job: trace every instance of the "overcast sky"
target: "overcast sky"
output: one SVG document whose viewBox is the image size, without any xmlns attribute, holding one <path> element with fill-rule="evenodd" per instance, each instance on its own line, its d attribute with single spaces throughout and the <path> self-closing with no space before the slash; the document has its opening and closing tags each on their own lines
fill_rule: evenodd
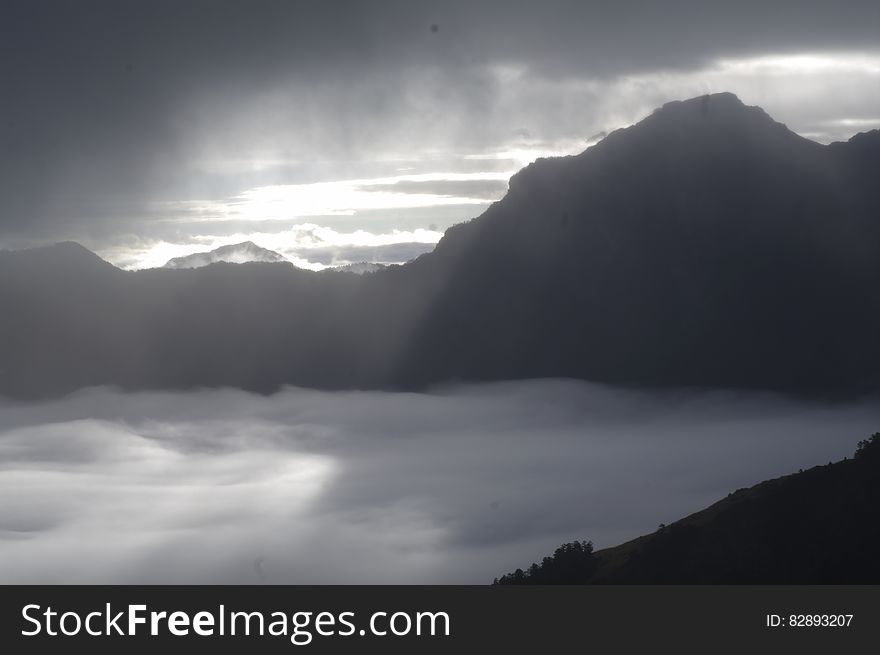
<svg viewBox="0 0 880 655">
<path fill-rule="evenodd" d="M 880 2 L 848 2 L 574 2 L 357 2 L 173 1 L 53 2 L 12 0 L 0 5 L 0 246 L 15 247 L 74 238 L 123 267 L 158 266 L 171 257 L 247 239 L 307 264 L 344 263 L 371 251 L 398 261 L 431 247 L 448 225 L 475 216 L 504 193 L 508 176 L 536 156 L 579 152 L 610 130 L 634 122 L 665 101 L 729 89 L 803 135 L 825 143 L 880 126 Z"/>
</svg>

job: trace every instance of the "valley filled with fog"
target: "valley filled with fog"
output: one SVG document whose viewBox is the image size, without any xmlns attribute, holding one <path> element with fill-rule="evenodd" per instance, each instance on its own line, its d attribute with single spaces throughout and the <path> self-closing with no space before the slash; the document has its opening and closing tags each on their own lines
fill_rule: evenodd
<svg viewBox="0 0 880 655">
<path fill-rule="evenodd" d="M 684 391 L 643 393 L 566 380 L 541 380 L 441 388 L 428 393 L 328 392 L 289 388 L 267 397 L 236 390 L 130 393 L 108 388 L 85 389 L 59 400 L 0 403 L 0 582 L 15 583 L 487 583 L 505 571 L 539 558 L 558 544 L 575 538 L 592 539 L 597 548 L 612 546 L 705 507 L 740 487 L 851 455 L 857 441 L 878 430 L 880 403 L 874 400 L 834 404 L 804 403 L 777 395 Z"/>
</svg>

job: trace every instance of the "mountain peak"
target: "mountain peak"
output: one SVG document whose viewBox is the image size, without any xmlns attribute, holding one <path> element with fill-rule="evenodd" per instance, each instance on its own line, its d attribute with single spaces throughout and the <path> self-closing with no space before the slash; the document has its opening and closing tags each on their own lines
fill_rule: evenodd
<svg viewBox="0 0 880 655">
<path fill-rule="evenodd" d="M 761 107 L 745 105 L 735 94 L 728 92 L 722 92 L 699 96 L 685 100 L 679 100 L 668 102 L 657 109 L 647 121 L 685 121 L 694 125 L 707 122 L 716 124 L 731 125 L 739 123 L 752 124 L 779 125 Z"/>
<path fill-rule="evenodd" d="M 189 255 L 173 258 L 166 263 L 164 268 L 176 269 L 195 268 L 203 267 L 213 263 L 221 262 L 232 263 L 262 262 L 267 263 L 279 263 L 288 262 L 287 258 L 276 252 L 259 246 L 251 241 L 241 242 L 241 243 L 222 246 L 207 252 L 194 253 Z"/>
<path fill-rule="evenodd" d="M 641 121 L 613 132 L 596 146 L 583 152 L 581 158 L 592 158 L 595 152 L 638 152 L 640 157 L 665 153 L 666 157 L 680 158 L 686 156 L 695 158 L 731 159 L 749 150 L 759 160 L 778 155 L 787 156 L 797 151 L 796 159 L 823 146 L 798 135 L 782 123 L 775 120 L 760 107 L 745 104 L 734 93 L 722 92 L 667 102 Z"/>
<path fill-rule="evenodd" d="M 77 242 L 68 240 L 49 245 L 36 247 L 30 250 L 35 252 L 40 251 L 47 253 L 59 254 L 62 253 L 72 256 L 82 256 L 90 258 L 99 258 L 96 254 L 86 248 Z"/>
<path fill-rule="evenodd" d="M 747 105 L 732 92 L 720 92 L 665 103 L 639 122 L 614 131 L 595 145 L 572 157 L 540 159 L 513 175 L 509 183 L 509 190 L 518 194 L 523 187 L 527 193 L 533 193 L 536 186 L 554 184 L 559 175 L 578 178 L 580 186 L 584 174 L 592 175 L 599 169 L 616 180 L 615 184 L 632 177 L 632 170 L 645 169 L 646 181 L 658 170 L 668 170 L 669 161 L 683 167 L 688 160 L 699 168 L 681 183 L 692 183 L 710 162 L 729 162 L 746 156 L 758 163 L 781 157 L 802 157 L 805 152 L 823 148 L 818 144 L 800 136 L 781 123 L 776 121 L 760 107 Z M 569 165 L 570 160 L 580 163 L 574 166 Z M 618 167 L 626 159 L 627 165 Z"/>
<path fill-rule="evenodd" d="M 701 111 L 711 108 L 716 109 L 723 107 L 730 109 L 739 108 L 737 109 L 745 110 L 749 108 L 737 95 L 731 92 L 720 92 L 716 93 L 712 93 L 681 100 L 676 100 L 668 102 L 661 106 L 658 111 L 670 108 L 681 107 L 689 107 L 699 105 Z"/>
<path fill-rule="evenodd" d="M 74 241 L 64 241 L 57 243 L 10 251 L 7 253 L 20 257 L 66 263 L 81 262 L 100 263 L 105 265 L 112 266 L 92 251 Z"/>
</svg>

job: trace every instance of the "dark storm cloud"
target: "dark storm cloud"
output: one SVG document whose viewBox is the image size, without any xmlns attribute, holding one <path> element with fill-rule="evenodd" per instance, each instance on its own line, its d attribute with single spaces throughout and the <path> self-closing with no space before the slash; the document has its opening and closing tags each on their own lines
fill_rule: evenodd
<svg viewBox="0 0 880 655">
<path fill-rule="evenodd" d="M 101 235 L 133 220 L 148 201 L 230 194 L 243 188 L 228 179 L 220 186 L 207 168 L 240 154 L 252 161 L 268 151 L 285 159 L 350 161 L 400 150 L 417 151 L 441 143 L 455 143 L 464 151 L 496 144 L 510 129 L 498 116 L 511 108 L 500 103 L 499 69 L 524 67 L 542 78 L 598 79 L 657 69 L 691 69 L 714 57 L 752 52 L 875 47 L 880 7 L 874 2 L 823 3 L 783 2 L 518 2 L 280 2 L 161 1 L 54 2 L 13 0 L 0 8 L 0 153 L 0 237 L 29 236 Z M 527 99 L 517 111 L 533 116 L 547 108 Z"/>
<path fill-rule="evenodd" d="M 35 404 L 0 403 L 0 582 L 9 583 L 189 583 L 258 583 L 252 562 L 261 557 L 266 581 L 282 583 L 482 583 L 544 555 L 561 542 L 584 537 L 608 547 L 706 506 L 740 487 L 852 454 L 856 442 L 877 430 L 880 408 L 875 402 L 812 407 L 774 396 L 703 393 L 643 394 L 576 382 L 534 381 L 462 387 L 428 394 L 334 393 L 289 389 L 268 398 L 231 390 L 128 394 L 106 389 L 85 390 L 62 400 Z"/>
</svg>

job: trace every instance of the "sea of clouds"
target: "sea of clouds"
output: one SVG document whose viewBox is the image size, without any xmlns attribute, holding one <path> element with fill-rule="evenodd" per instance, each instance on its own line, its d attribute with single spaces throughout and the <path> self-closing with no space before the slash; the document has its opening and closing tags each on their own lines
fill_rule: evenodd
<svg viewBox="0 0 880 655">
<path fill-rule="evenodd" d="M 565 540 L 592 539 L 598 548 L 614 545 L 707 506 L 740 487 L 852 454 L 857 441 L 880 429 L 880 401 L 821 405 L 775 396 L 697 392 L 643 393 L 572 381 L 548 380 L 455 387 L 427 393 L 325 392 L 290 388 L 268 397 L 232 390 L 130 393 L 104 388 L 86 390 L 59 400 L 36 403 L 0 402 L 0 583 L 488 583 L 496 576 L 541 558 Z"/>
</svg>

